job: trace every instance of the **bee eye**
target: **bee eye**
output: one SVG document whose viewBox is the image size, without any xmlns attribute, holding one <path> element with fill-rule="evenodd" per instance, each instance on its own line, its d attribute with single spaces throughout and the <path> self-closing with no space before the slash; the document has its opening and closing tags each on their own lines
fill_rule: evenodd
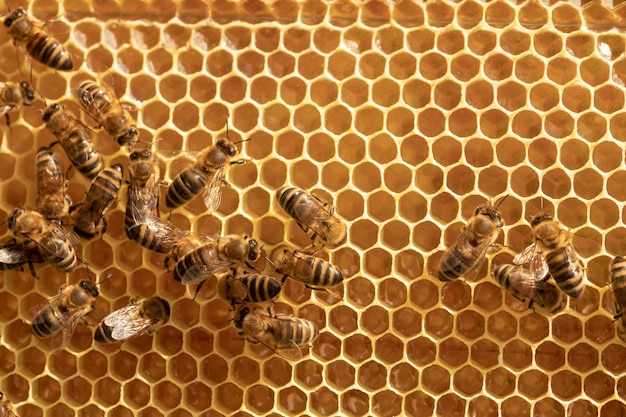
<svg viewBox="0 0 626 417">
<path fill-rule="evenodd" d="M 131 161 L 134 161 L 138 159 L 139 157 L 139 152 L 135 151 L 131 153 L 129 157 Z"/>
</svg>

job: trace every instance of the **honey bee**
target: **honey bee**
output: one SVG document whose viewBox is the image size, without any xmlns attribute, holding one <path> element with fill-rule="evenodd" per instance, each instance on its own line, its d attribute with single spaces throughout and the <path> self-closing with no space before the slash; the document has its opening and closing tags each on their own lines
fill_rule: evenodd
<svg viewBox="0 0 626 417">
<path fill-rule="evenodd" d="M 23 269 L 23 264 L 28 264 L 32 275 L 36 277 L 33 264 L 46 262 L 39 249 L 39 245 L 33 241 L 29 240 L 22 242 L 16 242 L 14 240 L 0 247 L 0 271 L 4 270 Z"/>
<path fill-rule="evenodd" d="M 313 323 L 305 319 L 283 314 L 274 314 L 269 311 L 265 312 L 264 310 L 258 307 L 251 309 L 245 306 L 238 310 L 234 319 L 235 327 L 241 330 L 239 333 L 246 341 L 253 343 L 262 343 L 275 352 L 282 349 L 286 349 L 297 348 L 301 353 L 300 348 L 312 344 L 315 339 L 319 335 L 319 331 Z"/>
<path fill-rule="evenodd" d="M 112 343 L 129 339 L 140 335 L 144 333 L 150 335 L 159 327 L 168 322 L 170 315 L 170 305 L 165 299 L 156 296 L 139 300 L 131 299 L 130 304 L 109 314 L 103 320 L 98 326 L 94 335 L 95 340 L 102 343 Z"/>
<path fill-rule="evenodd" d="M 499 246 L 495 243 L 503 224 L 498 208 L 499 204 L 495 207 L 490 202 L 478 206 L 454 244 L 447 248 L 442 255 L 438 271 L 438 279 L 445 282 L 454 280 L 462 276 L 467 276 L 479 270 L 489 250 Z"/>
<path fill-rule="evenodd" d="M 130 174 L 125 220 L 125 227 L 127 231 L 136 225 L 141 223 L 145 223 L 147 217 L 152 216 L 154 212 L 158 210 L 159 196 L 159 182 L 160 170 L 150 151 L 146 149 L 142 151 L 135 151 L 130 154 L 130 164 L 129 168 Z"/>
<path fill-rule="evenodd" d="M 216 273 L 236 268 L 244 263 L 248 265 L 258 260 L 261 254 L 261 250 L 256 240 L 244 235 L 231 234 L 226 236 L 220 236 L 208 235 L 204 236 L 205 243 L 182 257 L 174 256 L 177 261 L 174 271 L 174 278 L 184 284 L 201 284 Z"/>
<path fill-rule="evenodd" d="M 14 108 L 19 108 L 22 106 L 32 106 L 35 99 L 34 91 L 29 83 L 25 81 L 18 83 L 12 82 L 0 83 L 0 116 L 5 115 L 7 125 L 10 124 L 8 112 Z"/>
<path fill-rule="evenodd" d="M 56 267 L 60 270 L 66 272 L 72 272 L 76 268 L 77 260 L 76 253 L 72 245 L 72 241 L 75 236 L 70 233 L 60 224 L 46 220 L 45 217 L 36 211 L 23 208 L 16 208 L 9 213 L 7 219 L 8 227 L 12 231 L 16 238 L 23 238 L 35 242 L 39 247 L 41 253 L 45 260 Z"/>
<path fill-rule="evenodd" d="M 617 325 L 617 334 L 622 340 L 626 341 L 626 318 L 624 315 L 624 310 L 626 307 L 626 259 L 620 256 L 616 256 L 611 263 L 609 267 L 609 278 L 614 297 L 616 313 L 613 319 L 618 320 Z"/>
<path fill-rule="evenodd" d="M 543 280 L 535 280 L 528 269 L 518 266 L 505 264 L 496 266 L 493 271 L 493 277 L 502 287 L 521 302 L 525 302 L 529 299 L 528 307 L 533 309 L 533 305 L 537 305 L 550 313 L 555 313 L 562 310 L 565 307 L 566 299 L 564 295 L 558 287 L 547 280 L 550 277 L 546 276 Z"/>
<path fill-rule="evenodd" d="M 8 399 L 3 391 L 0 391 L 0 417 L 19 417 L 13 405 L 9 399 Z"/>
<path fill-rule="evenodd" d="M 78 203 L 71 207 L 69 213 L 73 223 L 74 231 L 79 235 L 88 239 L 92 238 L 99 232 L 105 233 L 107 228 L 107 222 L 105 216 L 106 212 L 116 200 L 122 183 L 122 178 L 123 170 L 121 164 L 115 164 L 99 173 L 92 182 L 82 202 Z"/>
<path fill-rule="evenodd" d="M 83 81 L 72 91 L 77 102 L 85 112 L 91 116 L 106 132 L 116 140 L 120 146 L 129 145 L 135 142 L 138 133 L 136 126 L 132 117 L 127 110 L 129 106 L 120 104 L 108 88 L 99 85 L 92 81 Z"/>
<path fill-rule="evenodd" d="M 43 64 L 56 70 L 69 71 L 73 69 L 73 63 L 70 55 L 59 41 L 50 36 L 41 29 L 39 24 L 30 19 L 24 8 L 18 8 L 5 17 L 4 24 L 15 45 L 19 48 L 24 48 L 30 57 Z"/>
<path fill-rule="evenodd" d="M 338 298 L 342 298 L 342 296 L 329 288 L 338 285 L 343 282 L 344 278 L 339 268 L 338 268 L 322 258 L 315 257 L 308 253 L 297 251 L 290 251 L 286 246 L 280 246 L 274 249 L 270 257 L 270 263 L 275 267 L 277 272 L 283 275 L 283 284 L 287 277 L 304 283 L 306 287 L 315 290 L 324 290 Z"/>
<path fill-rule="evenodd" d="M 95 307 L 95 301 L 99 294 L 99 292 L 95 284 L 86 280 L 81 280 L 78 284 L 66 285 L 62 286 L 58 294 L 48 300 L 47 304 L 36 314 L 31 324 L 33 334 L 40 338 L 51 336 L 63 331 L 66 339 L 70 338 L 79 321 L 85 321 L 85 317 L 93 311 Z"/>
<path fill-rule="evenodd" d="M 127 222 L 125 228 L 127 236 L 138 243 L 142 246 L 154 252 L 168 254 L 169 256 L 173 253 L 175 246 L 179 244 L 180 240 L 184 238 L 187 232 L 182 231 L 169 222 L 164 221 L 157 217 L 152 215 L 142 217 L 141 223 L 134 223 L 131 225 Z"/>
<path fill-rule="evenodd" d="M 232 304 L 241 304 L 249 302 L 260 302 L 272 300 L 278 296 L 282 288 L 282 284 L 269 275 L 259 274 L 254 273 L 252 274 L 244 274 L 240 277 L 237 277 L 232 274 L 226 277 L 220 284 L 220 291 L 224 297 L 230 300 Z"/>
<path fill-rule="evenodd" d="M 59 143 L 66 153 L 70 161 L 82 174 L 91 179 L 95 178 L 97 174 L 103 170 L 104 166 L 102 159 L 96 150 L 91 140 L 91 130 L 80 122 L 68 111 L 63 107 L 57 104 L 52 104 L 46 108 L 42 118 L 46 125 L 46 127 L 56 138 Z"/>
<path fill-rule="evenodd" d="M 221 201 L 222 190 L 222 186 L 224 182 L 224 166 L 237 154 L 238 149 L 230 140 L 222 138 L 218 140 L 214 146 L 209 147 L 195 163 L 178 174 L 169 186 L 166 195 L 166 206 L 173 209 L 183 205 L 192 199 L 201 192 L 205 205 L 210 211 L 214 211 L 218 208 Z M 240 164 L 246 162 L 245 160 L 239 160 L 235 161 L 231 161 L 230 164 Z"/>
<path fill-rule="evenodd" d="M 68 213 L 71 202 L 69 198 L 66 194 L 67 180 L 64 175 L 63 168 L 63 164 L 60 155 L 47 147 L 42 147 L 38 150 L 36 158 L 37 188 L 38 196 L 36 202 L 37 211 L 49 220 L 59 221 L 65 217 Z"/>
<path fill-rule="evenodd" d="M 314 242 L 317 237 L 328 246 L 334 248 L 339 246 L 345 243 L 347 239 L 347 226 L 342 220 L 338 218 L 334 212 L 334 207 L 328 207 L 328 203 L 316 196 L 309 194 L 299 188 L 286 186 L 276 190 L 276 197 L 278 202 L 285 212 L 295 219 L 298 225 L 306 232 L 313 231 L 311 238 Z"/>
<path fill-rule="evenodd" d="M 530 271 L 535 279 L 541 279 L 547 272 L 551 275 L 561 289 L 570 297 L 579 298 L 582 294 L 584 287 L 584 274 L 583 269 L 577 257 L 568 232 L 561 228 L 560 224 L 548 213 L 543 213 L 531 219 L 531 225 L 535 241 L 512 259 L 514 264 L 520 265 L 530 263 Z"/>
</svg>

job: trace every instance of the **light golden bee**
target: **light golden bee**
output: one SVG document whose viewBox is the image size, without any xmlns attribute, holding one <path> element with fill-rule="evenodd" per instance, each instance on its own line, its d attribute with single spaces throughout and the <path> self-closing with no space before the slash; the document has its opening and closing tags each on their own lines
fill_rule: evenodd
<svg viewBox="0 0 626 417">
<path fill-rule="evenodd" d="M 4 270 L 23 269 L 24 264 L 28 264 L 32 275 L 36 276 L 33 264 L 45 262 L 38 245 L 35 241 L 28 240 L 21 242 L 16 242 L 14 240 L 0 247 L 0 271 Z"/>
<path fill-rule="evenodd" d="M 92 182 L 82 202 L 71 207 L 69 212 L 75 232 L 79 235 L 86 238 L 93 238 L 96 234 L 100 232 L 104 234 L 107 228 L 107 223 L 105 215 L 108 210 L 117 199 L 122 182 L 123 169 L 121 164 L 115 164 L 99 173 Z"/>
<path fill-rule="evenodd" d="M 528 301 L 528 307 L 532 309 L 534 304 L 545 310 L 549 313 L 555 313 L 562 310 L 565 306 L 566 298 L 561 290 L 555 285 L 548 281 L 549 276 L 545 276 L 543 280 L 536 280 L 528 269 L 518 266 L 505 264 L 496 266 L 493 271 L 493 277 L 500 285 L 504 289 L 516 298 L 522 302 Z"/>
<path fill-rule="evenodd" d="M 9 399 L 8 399 L 3 391 L 0 391 L 0 417 L 19 417 L 13 405 Z"/>
<path fill-rule="evenodd" d="M 159 187 L 160 169 L 153 157 L 152 153 L 148 149 L 141 151 L 135 151 L 130 154 L 129 179 L 125 220 L 125 226 L 127 230 L 140 223 L 144 223 L 146 218 L 153 215 L 158 210 L 159 198 Z"/>
<path fill-rule="evenodd" d="M 311 345 L 320 333 L 315 324 L 305 319 L 282 314 L 273 314 L 258 307 L 251 309 L 245 306 L 237 311 L 234 321 L 236 328 L 240 329 L 240 335 L 249 342 L 254 343 L 262 343 L 275 352 L 282 349 L 287 349 L 296 348 L 299 352 L 302 347 Z"/>
<path fill-rule="evenodd" d="M 67 272 L 72 272 L 76 267 L 77 261 L 77 257 L 71 240 L 78 237 L 67 231 L 61 224 L 46 220 L 45 217 L 36 211 L 23 208 L 16 208 L 9 213 L 7 217 L 8 226 L 17 239 L 24 239 L 32 241 L 39 245 L 39 249 L 45 260 L 62 271 Z"/>
<path fill-rule="evenodd" d="M 498 208 L 489 202 L 478 207 L 453 245 L 447 248 L 442 255 L 438 271 L 438 279 L 445 282 L 453 280 L 463 276 L 467 278 L 470 274 L 479 270 L 489 250 L 498 247 L 495 243 L 503 224 Z"/>
<path fill-rule="evenodd" d="M 128 111 L 128 106 L 120 104 L 117 99 L 108 88 L 99 85 L 92 81 L 83 81 L 72 91 L 77 102 L 85 112 L 91 116 L 105 131 L 117 141 L 119 145 L 130 145 L 134 143 L 138 134 L 135 122 Z"/>
<path fill-rule="evenodd" d="M 177 261 L 174 271 L 174 278 L 184 284 L 200 284 L 215 274 L 239 267 L 243 264 L 249 264 L 257 261 L 261 254 L 260 248 L 256 240 L 244 235 L 231 234 L 226 236 L 218 236 L 208 235 L 204 236 L 204 244 L 194 249 L 182 257 L 175 254 L 173 258 Z"/>
<path fill-rule="evenodd" d="M 222 138 L 217 141 L 215 145 L 209 147 L 198 159 L 196 163 L 190 166 L 177 175 L 167 189 L 166 198 L 166 206 L 173 209 L 185 204 L 200 193 L 206 206 L 210 211 L 214 211 L 218 208 L 221 201 L 222 189 L 224 181 L 224 169 L 226 164 L 237 164 L 244 163 L 246 160 L 229 161 L 237 154 L 238 149 L 230 140 Z"/>
<path fill-rule="evenodd" d="M 180 244 L 182 239 L 185 239 L 187 232 L 181 230 L 169 222 L 161 220 L 159 217 L 151 216 L 142 216 L 140 223 L 127 224 L 125 230 L 128 237 L 138 243 L 142 246 L 154 252 L 166 254 L 171 257 L 175 247 Z"/>
<path fill-rule="evenodd" d="M 609 278 L 615 302 L 616 313 L 614 317 L 617 322 L 616 328 L 617 334 L 622 340 L 626 342 L 626 318 L 624 315 L 624 311 L 626 307 L 626 259 L 620 256 L 616 256 L 612 261 L 609 267 Z"/>
<path fill-rule="evenodd" d="M 46 108 L 42 118 L 46 125 L 46 128 L 56 137 L 57 141 L 64 150 L 70 161 L 82 174 L 91 179 L 95 178 L 104 168 L 104 163 L 92 143 L 92 131 L 80 122 L 68 111 L 63 107 L 57 104 L 52 104 Z"/>
<path fill-rule="evenodd" d="M 46 33 L 38 26 L 42 26 L 28 17 L 24 8 L 18 8 L 6 16 L 4 20 L 4 24 L 15 45 L 19 48 L 24 48 L 30 57 L 45 65 L 58 70 L 69 71 L 73 69 L 73 63 L 70 55 L 57 39 L 55 39 Z"/>
<path fill-rule="evenodd" d="M 262 274 L 252 273 L 246 273 L 241 276 L 229 275 L 220 282 L 220 293 L 233 304 L 241 304 L 249 302 L 262 302 L 272 300 L 278 296 L 282 288 L 282 284 L 271 276 Z"/>
<path fill-rule="evenodd" d="M 47 304 L 36 314 L 31 324 L 33 334 L 38 337 L 42 338 L 63 332 L 66 339 L 70 338 L 79 322 L 84 321 L 86 316 L 94 310 L 95 302 L 99 292 L 95 284 L 86 280 L 82 280 L 77 284 L 61 286 L 59 294 L 48 300 Z"/>
<path fill-rule="evenodd" d="M 4 115 L 8 126 L 10 122 L 8 112 L 16 107 L 18 109 L 22 106 L 32 106 L 35 99 L 34 91 L 29 83 L 25 81 L 18 83 L 12 82 L 0 83 L 0 116 Z"/>
<path fill-rule="evenodd" d="M 170 304 L 164 299 L 156 296 L 146 299 L 136 300 L 132 298 L 129 305 L 113 312 L 106 316 L 96 329 L 94 336 L 95 340 L 102 343 L 112 343 L 129 339 L 145 333 L 150 335 L 157 329 L 169 321 L 170 313 Z"/>
<path fill-rule="evenodd" d="M 345 243 L 347 239 L 347 227 L 344 221 L 339 218 L 335 213 L 334 207 L 328 205 L 328 203 L 313 195 L 307 193 L 299 188 L 286 186 L 281 188 L 276 191 L 276 197 L 278 202 L 285 212 L 295 219 L 298 225 L 306 232 L 313 231 L 311 238 L 314 242 L 317 237 L 326 245 L 332 248 L 335 248 Z"/>
<path fill-rule="evenodd" d="M 281 274 L 285 277 L 290 277 L 295 280 L 302 282 L 309 288 L 316 290 L 328 290 L 328 287 L 333 287 L 342 283 L 344 278 L 339 268 L 322 258 L 315 257 L 305 252 L 296 251 L 292 251 L 285 246 L 279 246 L 274 249 L 270 256 L 270 262 L 275 267 L 277 272 Z"/>
<path fill-rule="evenodd" d="M 36 205 L 37 211 L 43 215 L 47 220 L 60 221 L 67 216 L 71 202 L 66 192 L 68 182 L 65 176 L 62 160 L 59 154 L 46 147 L 41 147 L 38 151 L 36 157 L 37 190 L 38 194 Z"/>
<path fill-rule="evenodd" d="M 571 242 L 570 235 L 550 214 L 543 213 L 531 219 L 531 225 L 534 237 L 534 242 L 517 255 L 513 261 L 516 265 L 530 264 L 530 270 L 535 279 L 541 279 L 548 272 L 563 291 L 572 298 L 579 298 L 582 294 L 584 287 L 584 273 L 583 268 L 576 255 L 575 250 Z"/>
</svg>

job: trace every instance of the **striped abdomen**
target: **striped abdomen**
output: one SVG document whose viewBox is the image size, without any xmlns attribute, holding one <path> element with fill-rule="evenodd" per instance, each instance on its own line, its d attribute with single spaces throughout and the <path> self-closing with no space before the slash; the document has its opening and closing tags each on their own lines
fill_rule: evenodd
<svg viewBox="0 0 626 417">
<path fill-rule="evenodd" d="M 32 333 L 37 337 L 42 338 L 50 336 L 60 331 L 64 328 L 64 321 L 63 314 L 68 311 L 63 305 L 54 306 L 48 305 L 41 310 L 35 317 L 32 322 L 31 327 Z"/>
<path fill-rule="evenodd" d="M 73 69 L 73 63 L 69 54 L 61 44 L 55 39 L 51 37 L 41 30 L 37 30 L 29 37 L 25 45 L 25 47 L 30 56 L 36 60 L 48 66 L 59 70 L 68 71 Z"/>
<path fill-rule="evenodd" d="M 301 258 L 311 269 L 312 272 L 310 276 L 306 276 L 296 273 L 294 279 L 305 283 L 313 287 L 330 287 L 338 284 L 343 281 L 343 275 L 339 269 L 324 259 L 311 256 L 307 256 Z"/>
<path fill-rule="evenodd" d="M 319 331 L 313 323 L 305 319 L 293 317 L 288 318 L 280 317 L 276 317 L 275 320 L 279 320 L 278 332 L 274 336 L 276 349 L 284 349 L 293 348 L 294 345 L 301 346 L 308 345 L 312 343 L 318 335 Z"/>
<path fill-rule="evenodd" d="M 183 205 L 192 199 L 202 191 L 207 184 L 209 180 L 208 176 L 199 169 L 193 166 L 182 171 L 173 181 L 168 187 L 166 195 L 166 206 L 170 208 L 175 208 Z"/>
<path fill-rule="evenodd" d="M 445 282 L 451 281 L 465 275 L 468 271 L 472 270 L 479 260 L 474 256 L 473 256 L 471 251 L 462 251 L 457 248 L 458 245 L 454 245 L 446 250 L 441 257 L 441 262 L 438 271 L 438 279 Z"/>
<path fill-rule="evenodd" d="M 102 159 L 90 140 L 90 138 L 84 127 L 75 122 L 72 126 L 66 137 L 57 137 L 58 141 L 64 149 L 69 159 L 72 163 L 82 174 L 91 179 L 95 177 L 103 170 L 104 166 Z"/>
<path fill-rule="evenodd" d="M 578 260 L 572 251 L 568 247 L 565 247 L 548 252 L 545 256 L 549 268 L 549 272 L 562 290 L 571 297 L 576 298 L 580 297 L 584 288 L 584 275 L 583 270 Z"/>
<path fill-rule="evenodd" d="M 273 278 L 267 275 L 257 274 L 245 274 L 240 279 L 245 286 L 247 291 L 247 296 L 240 301 L 249 302 L 261 302 L 273 299 L 279 294 L 282 288 L 281 284 Z"/>
<path fill-rule="evenodd" d="M 49 233 L 44 233 L 38 240 L 38 242 L 43 248 L 42 254 L 47 261 L 59 269 L 65 272 L 72 272 L 75 270 L 77 263 L 77 256 L 71 242 L 57 229 L 56 229 Z"/>
</svg>

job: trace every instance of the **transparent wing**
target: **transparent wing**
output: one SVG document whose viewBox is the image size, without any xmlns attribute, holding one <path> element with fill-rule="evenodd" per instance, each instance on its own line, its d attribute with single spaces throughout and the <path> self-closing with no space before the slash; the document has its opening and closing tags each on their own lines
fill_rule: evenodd
<svg viewBox="0 0 626 417">
<path fill-rule="evenodd" d="M 206 280 L 218 272 L 222 272 L 229 269 L 233 266 L 233 262 L 229 260 L 219 258 L 216 245 L 208 245 L 205 247 L 197 249 L 203 251 L 202 256 L 204 263 L 201 264 L 197 263 L 187 268 L 181 280 L 182 283 L 187 285 L 198 284 Z M 193 255 L 197 259 L 201 257 Z M 192 256 L 191 254 L 187 256 Z"/>
<path fill-rule="evenodd" d="M 529 269 L 533 280 L 543 280 L 548 273 L 548 266 L 545 257 L 538 244 L 534 243 L 527 247 L 521 252 L 516 255 L 513 260 L 513 264 L 520 265 L 529 264 Z"/>
<path fill-rule="evenodd" d="M 26 253 L 23 245 L 19 244 L 8 246 L 0 249 L 0 263 L 7 264 L 21 264 L 29 262 L 30 259 L 27 251 Z"/>
<path fill-rule="evenodd" d="M 85 112 L 97 121 L 99 122 L 102 117 L 102 113 L 104 108 L 112 104 L 111 93 L 107 87 L 100 85 L 99 87 L 103 94 L 92 94 L 87 90 L 83 88 L 79 85 L 73 89 L 73 94 L 76 100 Z"/>
<path fill-rule="evenodd" d="M 216 211 L 219 206 L 221 202 L 222 193 L 222 189 L 224 181 L 224 170 L 221 166 L 214 174 L 205 188 L 202 193 L 202 197 L 205 204 L 208 210 L 212 211 Z"/>
<path fill-rule="evenodd" d="M 462 276 L 467 280 L 471 281 L 476 277 L 482 266 L 486 258 L 487 253 L 491 245 L 491 239 L 487 238 L 483 239 L 478 245 L 472 246 L 469 240 L 470 235 L 469 230 L 466 226 L 458 239 L 457 243 L 454 247 L 454 251 L 460 251 L 459 256 L 453 257 L 452 263 L 456 267 L 461 267 L 464 259 L 474 259 L 474 263 L 468 268 Z"/>
</svg>

